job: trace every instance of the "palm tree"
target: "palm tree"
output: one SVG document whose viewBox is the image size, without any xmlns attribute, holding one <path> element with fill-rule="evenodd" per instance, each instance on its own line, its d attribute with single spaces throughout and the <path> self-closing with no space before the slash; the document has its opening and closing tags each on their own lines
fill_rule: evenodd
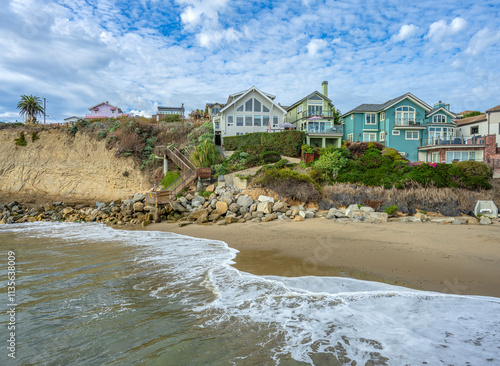
<svg viewBox="0 0 500 366">
<path fill-rule="evenodd" d="M 37 115 L 40 115 L 44 113 L 44 109 L 41 104 L 41 100 L 38 96 L 30 95 L 22 95 L 20 101 L 17 106 L 17 109 L 20 109 L 20 115 L 26 118 L 26 123 L 36 123 L 36 119 Z"/>
</svg>

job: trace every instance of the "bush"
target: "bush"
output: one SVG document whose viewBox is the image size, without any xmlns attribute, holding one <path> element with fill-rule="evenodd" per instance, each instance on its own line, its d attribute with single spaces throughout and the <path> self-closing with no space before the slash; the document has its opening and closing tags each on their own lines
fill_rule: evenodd
<svg viewBox="0 0 500 366">
<path fill-rule="evenodd" d="M 473 176 L 482 177 L 486 179 L 490 178 L 492 175 L 492 169 L 486 164 L 481 162 L 471 161 L 463 161 L 452 164 L 456 167 L 462 170 L 463 173 L 468 176 Z"/>
<path fill-rule="evenodd" d="M 396 205 L 390 205 L 392 206 L 388 206 L 384 208 L 384 211 L 390 216 L 391 216 L 398 210 L 398 206 Z"/>
<path fill-rule="evenodd" d="M 205 140 L 204 142 L 197 146 L 194 152 L 190 155 L 190 160 L 195 166 L 200 167 L 210 167 L 218 163 L 222 158 L 218 150 L 215 145 L 212 141 Z"/>
<path fill-rule="evenodd" d="M 386 148 L 382 150 L 382 155 L 390 157 L 393 161 L 404 160 L 404 158 L 400 155 L 396 149 L 390 148 Z"/>
<path fill-rule="evenodd" d="M 40 139 L 40 138 L 37 132 L 35 131 L 31 133 L 31 138 L 32 142 L 36 141 L 36 140 Z"/>
<path fill-rule="evenodd" d="M 167 187 L 168 187 L 178 179 L 180 175 L 179 172 L 175 171 L 168 171 L 162 181 L 160 183 L 163 188 L 163 189 L 167 189 Z"/>
<path fill-rule="evenodd" d="M 237 136 L 224 137 L 224 145 L 227 150 L 235 150 L 242 149 L 243 146 L 262 146 L 268 150 L 277 152 L 281 155 L 292 156 L 299 156 L 300 154 L 302 144 L 306 134 L 302 131 L 290 130 L 276 133 L 260 132 Z"/>
<path fill-rule="evenodd" d="M 347 148 L 351 153 L 352 156 L 356 158 L 363 156 L 368 149 L 372 149 L 383 150 L 386 146 L 378 142 L 356 142 L 358 143 L 353 143 L 349 144 Z"/>
<path fill-rule="evenodd" d="M 97 138 L 98 140 L 102 140 L 102 139 L 106 138 L 107 134 L 107 131 L 101 131 L 97 133 Z"/>
<path fill-rule="evenodd" d="M 266 151 L 262 153 L 261 152 L 260 158 L 263 162 L 264 163 L 275 163 L 281 160 L 281 156 L 278 152 L 274 151 Z"/>
<path fill-rule="evenodd" d="M 19 135 L 19 138 L 15 139 L 15 145 L 21 146 L 25 146 L 27 145 L 27 141 L 26 141 L 24 132 L 22 130 Z"/>
<path fill-rule="evenodd" d="M 314 167 L 332 176 L 336 179 L 339 171 L 347 164 L 348 158 L 346 157 L 349 153 L 344 149 L 322 149 L 319 159 L 314 162 Z M 346 153 L 342 152 L 346 151 Z"/>
</svg>

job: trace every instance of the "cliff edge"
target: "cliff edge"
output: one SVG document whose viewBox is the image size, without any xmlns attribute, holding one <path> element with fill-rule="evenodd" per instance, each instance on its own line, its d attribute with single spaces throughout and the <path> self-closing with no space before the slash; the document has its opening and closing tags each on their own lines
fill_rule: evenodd
<svg viewBox="0 0 500 366">
<path fill-rule="evenodd" d="M 18 146 L 14 143 L 22 129 L 5 129 L 0 131 L 0 197 L 3 201 L 21 199 L 27 202 L 33 202 L 53 200 L 92 201 L 92 200 L 107 201 L 119 200 L 136 192 L 148 190 L 151 186 L 147 176 L 140 170 L 136 161 L 131 157 L 115 157 L 113 151 L 106 149 L 106 140 L 99 141 L 83 133 L 78 132 L 74 137 L 66 131 L 56 130 L 38 131 L 38 139 L 32 142 L 31 133 L 25 131 L 27 146 Z"/>
</svg>

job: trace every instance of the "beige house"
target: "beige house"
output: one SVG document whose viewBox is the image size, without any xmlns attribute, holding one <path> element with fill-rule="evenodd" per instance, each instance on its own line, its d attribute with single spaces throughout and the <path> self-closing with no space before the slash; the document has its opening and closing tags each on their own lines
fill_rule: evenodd
<svg viewBox="0 0 500 366">
<path fill-rule="evenodd" d="M 215 137 L 216 144 L 222 144 L 222 137 L 241 135 L 256 132 L 271 132 L 281 130 L 280 126 L 284 123 L 286 111 L 283 107 L 274 101 L 276 97 L 271 94 L 264 92 L 253 86 L 247 90 L 236 93 L 229 96 L 225 107 L 216 115 L 212 119 L 214 127 Z"/>
</svg>

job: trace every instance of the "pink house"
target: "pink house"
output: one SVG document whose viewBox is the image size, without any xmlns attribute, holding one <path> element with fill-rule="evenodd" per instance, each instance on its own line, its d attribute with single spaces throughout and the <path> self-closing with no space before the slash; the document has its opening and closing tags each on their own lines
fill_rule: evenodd
<svg viewBox="0 0 500 366">
<path fill-rule="evenodd" d="M 86 119 L 105 118 L 110 118 L 124 116 L 129 116 L 125 113 L 119 108 L 110 104 L 106 101 L 90 108 L 89 109 L 91 112 L 85 116 Z"/>
</svg>

